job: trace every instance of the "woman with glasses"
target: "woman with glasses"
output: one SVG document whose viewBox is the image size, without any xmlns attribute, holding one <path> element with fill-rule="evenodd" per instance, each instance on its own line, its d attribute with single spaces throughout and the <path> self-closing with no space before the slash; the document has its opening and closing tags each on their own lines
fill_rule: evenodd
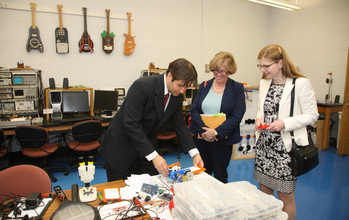
<svg viewBox="0 0 349 220">
<path fill-rule="evenodd" d="M 275 190 L 284 204 L 283 210 L 288 214 L 288 219 L 296 219 L 296 207 L 294 195 L 297 177 L 291 174 L 291 159 L 289 153 L 292 147 L 291 140 L 290 131 L 294 131 L 294 136 L 297 143 L 304 145 L 308 145 L 306 126 L 315 123 L 318 117 L 317 105 L 314 91 L 309 80 L 305 76 L 301 74 L 297 68 L 292 62 L 284 49 L 280 45 L 274 44 L 265 47 L 259 52 L 258 57 L 259 64 L 257 66 L 263 74 L 259 87 L 258 111 L 255 123 L 256 133 L 256 147 L 254 178 L 260 185 L 260 190 L 273 196 Z M 294 117 L 290 117 L 291 90 L 295 85 Z M 293 78 L 297 79 L 293 86 Z"/>
<path fill-rule="evenodd" d="M 232 145 L 240 141 L 240 130 L 239 126 L 246 109 L 244 91 L 244 85 L 233 80 L 229 76 L 235 74 L 237 67 L 232 53 L 222 51 L 216 54 L 210 62 L 209 67 L 213 74 L 213 79 L 201 83 L 196 97 L 190 111 L 192 122 L 190 129 L 194 136 L 194 140 L 204 162 L 207 174 L 214 175 L 214 177 L 224 183 L 228 183 L 228 175 L 227 171 L 232 153 Z M 208 127 L 201 118 L 201 114 L 210 115 L 218 114 L 219 113 L 224 113 L 226 118 L 224 122 L 216 128 Z"/>
</svg>

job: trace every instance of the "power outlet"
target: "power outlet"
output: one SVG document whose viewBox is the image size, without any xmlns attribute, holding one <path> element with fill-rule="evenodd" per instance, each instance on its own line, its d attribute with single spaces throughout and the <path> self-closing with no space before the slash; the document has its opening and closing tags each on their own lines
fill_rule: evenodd
<svg viewBox="0 0 349 220">
<path fill-rule="evenodd" d="M 208 73 L 210 72 L 209 65 L 210 64 L 205 64 L 205 72 Z"/>
</svg>

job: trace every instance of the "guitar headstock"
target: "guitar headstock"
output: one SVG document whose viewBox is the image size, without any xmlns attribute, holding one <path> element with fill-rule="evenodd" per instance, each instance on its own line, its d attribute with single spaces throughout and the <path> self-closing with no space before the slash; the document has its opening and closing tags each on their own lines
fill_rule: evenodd
<svg viewBox="0 0 349 220">
<path fill-rule="evenodd" d="M 132 13 L 131 12 L 127 12 L 127 16 L 129 20 L 130 19 L 132 18 Z"/>
<path fill-rule="evenodd" d="M 32 9 L 36 9 L 36 3 L 35 2 L 31 2 L 30 5 Z"/>
<path fill-rule="evenodd" d="M 57 8 L 59 12 L 62 12 L 63 6 L 62 4 L 57 4 Z"/>
<path fill-rule="evenodd" d="M 34 2 L 30 2 L 30 6 L 32 10 L 35 10 L 36 8 L 36 3 Z"/>
<path fill-rule="evenodd" d="M 109 16 L 110 14 L 110 9 L 105 9 L 106 15 Z"/>
<path fill-rule="evenodd" d="M 87 9 L 88 8 L 84 7 L 81 9 L 83 10 L 83 14 L 87 14 Z"/>
</svg>

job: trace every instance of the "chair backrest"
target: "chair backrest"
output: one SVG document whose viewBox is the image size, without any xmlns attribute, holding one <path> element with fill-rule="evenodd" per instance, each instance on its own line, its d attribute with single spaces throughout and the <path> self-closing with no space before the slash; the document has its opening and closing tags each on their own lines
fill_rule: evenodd
<svg viewBox="0 0 349 220">
<path fill-rule="evenodd" d="M 1 183 L 0 192 L 0 202 L 4 200 L 6 196 L 12 193 L 21 196 L 28 196 L 30 193 L 35 192 L 44 193 L 48 193 L 52 191 L 52 186 L 50 178 L 44 170 L 39 167 L 32 165 L 18 165 L 16 166 L 10 167 L 4 170 L 0 171 L 0 185 Z"/>
<path fill-rule="evenodd" d="M 0 146 L 2 144 L 4 136 L 4 133 L 2 129 L 0 129 Z"/>
<path fill-rule="evenodd" d="M 81 143 L 89 143 L 98 140 L 101 134 L 102 128 L 101 122 L 97 120 L 88 120 L 86 121 L 78 122 L 73 125 L 72 128 L 72 132 L 73 138 L 77 141 Z"/>
<path fill-rule="evenodd" d="M 1 144 L 3 144 L 4 134 L 2 129 L 0 129 L 0 158 L 4 157 L 6 154 L 7 156 L 8 150 L 7 146 L 3 145 Z"/>
<path fill-rule="evenodd" d="M 20 144 L 22 148 L 37 148 L 43 146 L 48 140 L 48 135 L 47 131 L 43 128 L 38 126 L 28 125 L 21 125 L 15 127 L 16 138 Z"/>
</svg>

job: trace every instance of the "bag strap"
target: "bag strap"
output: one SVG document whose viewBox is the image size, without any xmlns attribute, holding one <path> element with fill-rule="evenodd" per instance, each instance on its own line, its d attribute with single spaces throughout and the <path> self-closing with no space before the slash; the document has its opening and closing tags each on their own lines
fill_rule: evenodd
<svg viewBox="0 0 349 220">
<path fill-rule="evenodd" d="M 294 78 L 292 82 L 293 87 L 291 91 L 291 100 L 290 107 L 291 105 L 290 110 L 290 117 L 294 116 L 293 115 L 294 108 L 295 92 L 295 84 L 296 78 Z M 290 132 L 292 138 L 293 140 L 294 135 L 293 131 Z"/>
</svg>

